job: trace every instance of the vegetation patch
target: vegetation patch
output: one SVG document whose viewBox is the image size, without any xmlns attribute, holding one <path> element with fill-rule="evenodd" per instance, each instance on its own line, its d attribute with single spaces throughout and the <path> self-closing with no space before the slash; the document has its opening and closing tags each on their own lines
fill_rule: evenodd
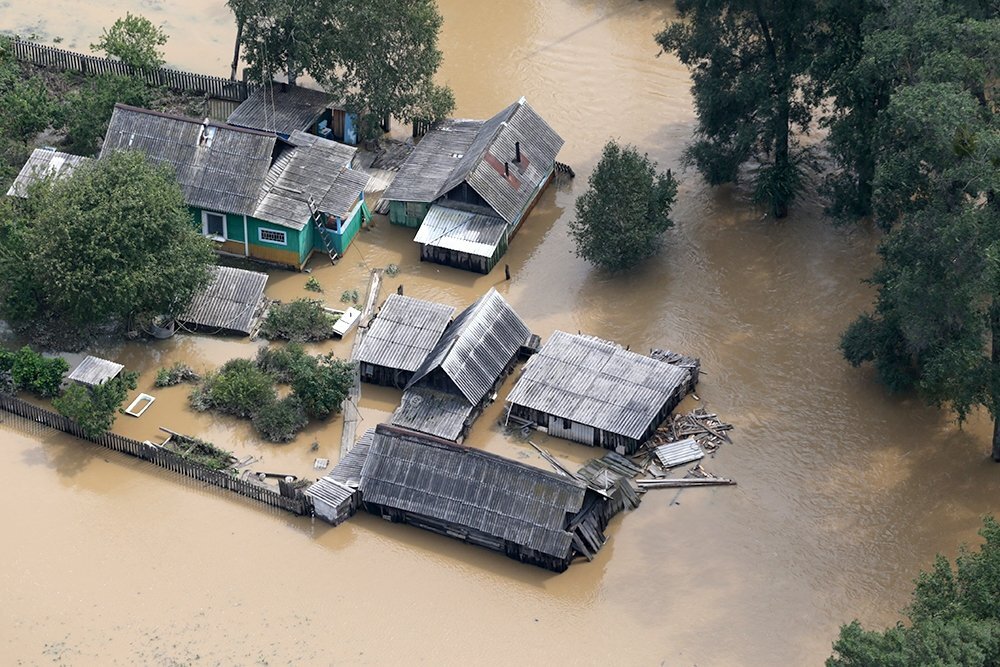
<svg viewBox="0 0 1000 667">
<path fill-rule="evenodd" d="M 359 299 L 359 293 L 357 289 L 350 290 L 345 290 L 342 294 L 340 298 L 341 303 L 352 303 L 356 304 Z"/>
<path fill-rule="evenodd" d="M 159 368 L 154 382 L 154 386 L 159 387 L 165 387 L 174 386 L 184 382 L 196 382 L 201 379 L 200 375 L 195 372 L 191 367 L 181 362 L 177 362 L 168 368 Z"/>
<path fill-rule="evenodd" d="M 308 357 L 296 367 L 291 383 L 293 393 L 300 401 L 306 413 L 312 418 L 324 419 L 338 411 L 353 382 L 354 363 L 338 359 L 331 354 L 313 357 Z"/>
<path fill-rule="evenodd" d="M 253 417 L 260 408 L 277 400 L 273 377 L 260 370 L 253 361 L 245 359 L 234 359 L 225 363 L 218 371 L 206 375 L 201 384 L 189 396 L 191 406 L 200 411 L 214 410 L 244 418 Z"/>
<path fill-rule="evenodd" d="M 308 299 L 298 299 L 288 303 L 275 303 L 270 309 L 261 327 L 260 334 L 270 340 L 286 340 L 300 342 L 324 340 L 330 338 L 333 333 L 333 326 L 338 318 L 324 310 L 321 302 Z"/>
<path fill-rule="evenodd" d="M 281 443 L 293 440 L 298 432 L 302 430 L 308 423 L 309 419 L 299 398 L 293 394 L 262 407 L 253 418 L 253 425 L 260 434 L 269 441 Z"/>
<path fill-rule="evenodd" d="M 16 351 L 0 349 L 0 388 L 14 392 L 23 390 L 28 391 L 41 398 L 53 398 L 59 394 L 63 378 L 69 368 L 67 362 L 60 357 L 48 358 L 26 346 Z"/>
<path fill-rule="evenodd" d="M 111 430 L 121 405 L 137 385 L 138 372 L 124 372 L 100 385 L 88 386 L 72 383 L 62 395 L 52 401 L 53 405 L 59 413 L 75 421 L 87 437 L 96 438 Z"/>
<path fill-rule="evenodd" d="M 318 280 L 314 277 L 310 277 L 306 282 L 304 288 L 309 291 L 320 293 L 324 291 Z"/>
<path fill-rule="evenodd" d="M 185 459 L 199 464 L 211 469 L 220 471 L 229 469 L 237 461 L 233 453 L 222 449 L 209 442 L 196 438 L 180 435 L 173 435 L 167 445 L 168 449 L 180 455 Z"/>
<path fill-rule="evenodd" d="M 290 343 L 282 347 L 274 346 L 263 347 L 259 350 L 256 359 L 256 365 L 262 371 L 272 376 L 276 381 L 287 384 L 291 382 L 297 369 L 311 359 L 300 343 Z"/>
</svg>

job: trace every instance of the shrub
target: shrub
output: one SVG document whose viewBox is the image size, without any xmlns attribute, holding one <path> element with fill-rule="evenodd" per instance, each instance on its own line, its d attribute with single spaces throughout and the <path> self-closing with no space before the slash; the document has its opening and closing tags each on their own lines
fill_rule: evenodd
<svg viewBox="0 0 1000 667">
<path fill-rule="evenodd" d="M 165 387 L 174 386 L 183 382 L 197 382 L 201 377 L 190 367 L 178 361 L 169 368 L 159 368 L 154 382 L 154 386 L 159 387 Z"/>
<path fill-rule="evenodd" d="M 128 12 L 126 17 L 117 19 L 112 26 L 104 31 L 96 44 L 91 44 L 90 48 L 95 51 L 104 51 L 108 56 L 115 57 L 129 65 L 142 68 L 157 68 L 163 65 L 163 53 L 157 48 L 167 42 L 167 35 L 162 29 L 156 26 L 148 19 L 140 15 L 134 15 Z"/>
<path fill-rule="evenodd" d="M 321 292 L 323 291 L 322 287 L 319 282 L 315 277 L 310 277 L 305 284 L 305 289 L 309 291 L 316 292 Z"/>
<path fill-rule="evenodd" d="M 26 346 L 17 351 L 0 350 L 0 373 L 9 374 L 11 385 L 14 391 L 27 390 L 42 398 L 51 398 L 58 395 L 63 378 L 69 368 L 67 362 L 60 357 L 48 358 Z"/>
<path fill-rule="evenodd" d="M 232 453 L 217 447 L 213 444 L 200 439 L 182 435 L 178 435 L 171 438 L 171 449 L 182 455 L 186 459 L 214 470 L 224 470 L 229 468 L 236 460 Z"/>
<path fill-rule="evenodd" d="M 308 424 L 308 418 L 300 400 L 296 396 L 292 395 L 271 403 L 259 410 L 253 418 L 253 425 L 262 436 L 273 442 L 287 442 L 293 440 L 296 434 Z"/>
<path fill-rule="evenodd" d="M 299 366 L 291 383 L 294 395 L 300 400 L 305 411 L 310 417 L 322 419 L 338 411 L 354 380 L 354 363 L 337 359 L 331 354 L 309 358 L 310 363 Z"/>
<path fill-rule="evenodd" d="M 65 117 L 68 144 L 76 154 L 91 155 L 97 152 L 99 140 L 104 136 L 113 112 L 114 106 L 117 102 L 140 107 L 147 107 L 152 101 L 152 91 L 143 80 L 110 74 L 103 74 L 87 79 L 80 90 L 70 93 L 67 97 Z"/>
<path fill-rule="evenodd" d="M 189 397 L 192 407 L 202 411 L 211 409 L 244 418 L 251 417 L 265 406 L 275 401 L 276 394 L 272 377 L 258 368 L 253 361 L 245 359 L 234 359 L 225 363 L 217 372 L 206 375 L 201 385 L 192 392 Z"/>
<path fill-rule="evenodd" d="M 60 413 L 76 422 L 87 437 L 95 438 L 109 431 L 113 425 L 121 404 L 126 398 L 129 392 L 137 387 L 138 372 L 123 372 L 118 376 L 99 385 L 88 387 L 73 383 L 63 395 L 53 399 L 53 405 Z"/>
<path fill-rule="evenodd" d="M 337 318 L 325 311 L 319 301 L 307 299 L 298 299 L 286 304 L 276 304 L 271 307 L 261 327 L 261 335 L 270 340 L 282 339 L 299 342 L 323 340 L 332 337 L 332 328 Z"/>
<path fill-rule="evenodd" d="M 297 343 L 291 343 L 282 347 L 264 347 L 259 350 L 256 359 L 256 364 L 259 369 L 275 378 L 279 383 L 290 383 L 297 367 L 308 362 L 310 358 L 301 345 Z"/>
</svg>

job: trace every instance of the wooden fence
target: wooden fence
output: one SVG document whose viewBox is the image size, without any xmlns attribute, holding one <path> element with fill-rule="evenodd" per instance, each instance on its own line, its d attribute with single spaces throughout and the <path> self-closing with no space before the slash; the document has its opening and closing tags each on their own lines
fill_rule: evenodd
<svg viewBox="0 0 1000 667">
<path fill-rule="evenodd" d="M 246 100 L 256 87 L 254 83 L 164 68 L 148 69 L 135 67 L 116 60 L 79 53 L 15 38 L 10 41 L 14 55 L 19 60 L 46 68 L 78 72 L 89 75 L 114 74 L 144 79 L 150 85 L 166 87 L 173 90 L 207 95 L 211 98 L 240 102 Z"/>
<path fill-rule="evenodd" d="M 168 470 L 201 482 L 225 489 L 270 506 L 288 511 L 298 515 L 305 515 L 311 513 L 310 501 L 302 493 L 289 487 L 286 495 L 256 483 L 242 480 L 224 472 L 214 470 L 190 461 L 171 451 L 112 433 L 107 433 L 96 438 L 88 438 L 73 420 L 31 404 L 16 397 L 0 393 L 0 409 L 113 450 L 136 457 Z"/>
</svg>

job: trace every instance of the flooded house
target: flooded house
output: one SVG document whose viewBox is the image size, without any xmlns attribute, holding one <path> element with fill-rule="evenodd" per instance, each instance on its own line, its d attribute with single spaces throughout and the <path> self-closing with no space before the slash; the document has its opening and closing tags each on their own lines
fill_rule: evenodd
<svg viewBox="0 0 1000 667">
<path fill-rule="evenodd" d="M 349 112 L 328 93 L 285 83 L 275 82 L 258 88 L 227 117 L 228 124 L 251 129 L 274 132 L 284 139 L 288 139 L 293 133 L 300 131 L 352 146 L 357 144 L 357 115 Z"/>
<path fill-rule="evenodd" d="M 301 269 L 317 250 L 335 259 L 344 253 L 364 222 L 372 217 L 362 194 L 369 177 L 348 167 L 356 149 L 295 130 L 286 140 L 271 132 L 264 132 L 211 121 L 162 113 L 116 104 L 100 156 L 121 150 L 140 150 L 154 163 L 172 167 L 192 216 L 192 224 L 215 243 L 219 252 Z"/>
<path fill-rule="evenodd" d="M 358 363 L 361 381 L 403 389 L 426 358 L 437 344 L 451 320 L 455 309 L 449 306 L 392 293 L 386 300 L 370 325 L 354 360 Z"/>
<path fill-rule="evenodd" d="M 522 98 L 486 121 L 448 119 L 426 134 L 402 165 L 396 177 L 382 197 L 389 202 L 389 215 L 391 223 L 418 229 L 414 240 L 420 245 L 421 259 L 481 273 L 488 274 L 505 253 L 510 242 L 553 177 L 557 155 L 564 141 Z"/>
<path fill-rule="evenodd" d="M 498 387 L 513 368 L 522 346 L 531 335 L 528 327 L 495 288 L 491 290 L 460 313 L 447 327 L 439 340 L 414 373 L 405 388 L 401 403 L 393 415 L 391 424 L 450 441 L 461 442 L 485 405 L 492 400 Z"/>
<path fill-rule="evenodd" d="M 79 166 L 90 161 L 90 158 L 61 152 L 51 148 L 35 148 L 6 193 L 9 196 L 26 197 L 32 185 L 46 178 L 61 178 L 69 175 Z"/>
<path fill-rule="evenodd" d="M 652 434 L 682 399 L 691 385 L 691 370 L 629 351 L 618 344 L 588 335 L 576 335 L 556 331 L 528 361 L 508 397 L 508 414 L 535 424 L 550 435 L 627 454 L 634 453 Z"/>
</svg>

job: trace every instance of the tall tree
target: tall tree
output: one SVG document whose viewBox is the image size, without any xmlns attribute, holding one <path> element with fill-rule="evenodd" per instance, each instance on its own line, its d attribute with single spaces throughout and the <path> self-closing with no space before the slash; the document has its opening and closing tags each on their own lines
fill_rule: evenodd
<svg viewBox="0 0 1000 667">
<path fill-rule="evenodd" d="M 162 29 L 156 26 L 148 19 L 140 15 L 134 15 L 129 12 L 124 18 L 118 18 L 110 28 L 105 29 L 97 43 L 91 45 L 91 50 L 104 52 L 109 56 L 117 58 L 127 64 L 141 68 L 156 68 L 163 65 L 163 54 L 158 48 L 166 43 L 168 37 Z"/>
<path fill-rule="evenodd" d="M 687 149 L 686 156 L 712 185 L 737 181 L 741 168 L 752 160 L 761 164 L 754 179 L 756 200 L 768 203 L 775 217 L 783 218 L 801 185 L 800 165 L 795 152 L 795 135 L 808 131 L 815 100 L 806 89 L 817 9 L 815 3 L 792 0 L 678 0 L 677 5 L 682 20 L 671 24 L 655 38 L 664 51 L 675 54 L 691 71 L 698 122 L 695 142 Z"/>
<path fill-rule="evenodd" d="M 331 56 L 321 48 L 331 30 L 330 17 L 338 4 L 337 0 L 227 0 L 227 4 L 233 12 L 238 24 L 239 42 L 244 47 L 244 58 L 249 66 L 249 75 L 256 81 L 268 81 L 279 73 L 284 73 L 289 83 L 295 84 L 299 76 L 306 72 L 314 75 L 321 70 Z"/>
</svg>

